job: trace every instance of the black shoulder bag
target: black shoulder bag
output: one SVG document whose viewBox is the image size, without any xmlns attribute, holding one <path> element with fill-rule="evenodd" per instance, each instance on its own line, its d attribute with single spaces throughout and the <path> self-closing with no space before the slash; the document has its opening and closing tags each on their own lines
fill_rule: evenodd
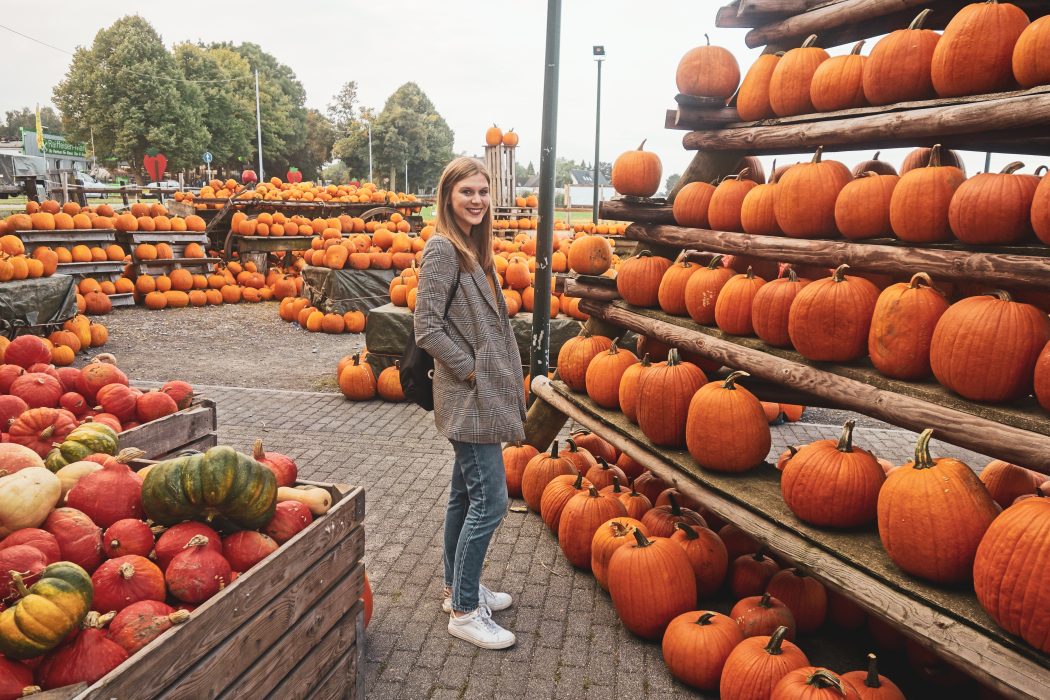
<svg viewBox="0 0 1050 700">
<path fill-rule="evenodd" d="M 434 361 L 430 354 L 417 346 L 415 341 L 414 324 L 407 340 L 400 362 L 400 380 L 403 393 L 407 399 L 428 411 L 432 411 L 434 407 L 433 388 Z M 459 275 L 457 270 L 444 310 L 443 319 L 447 320 L 450 307 L 459 285 Z"/>
</svg>

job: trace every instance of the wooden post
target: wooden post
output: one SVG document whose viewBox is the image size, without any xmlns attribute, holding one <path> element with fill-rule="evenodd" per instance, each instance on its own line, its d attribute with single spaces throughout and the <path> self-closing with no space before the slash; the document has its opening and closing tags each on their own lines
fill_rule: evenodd
<svg viewBox="0 0 1050 700">
<path fill-rule="evenodd" d="M 525 424 L 526 442 L 541 452 L 547 451 L 567 421 L 567 416 L 553 407 L 547 402 L 534 400 L 528 410 Z"/>
</svg>

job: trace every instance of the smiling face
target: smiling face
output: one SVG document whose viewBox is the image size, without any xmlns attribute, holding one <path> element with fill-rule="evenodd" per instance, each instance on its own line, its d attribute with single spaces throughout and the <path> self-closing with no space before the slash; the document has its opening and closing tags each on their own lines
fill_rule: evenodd
<svg viewBox="0 0 1050 700">
<path fill-rule="evenodd" d="M 473 227 L 481 223 L 490 207 L 489 183 L 487 178 L 482 173 L 476 173 L 457 182 L 453 187 L 450 197 L 450 205 L 455 221 L 464 234 L 469 236 Z"/>
</svg>

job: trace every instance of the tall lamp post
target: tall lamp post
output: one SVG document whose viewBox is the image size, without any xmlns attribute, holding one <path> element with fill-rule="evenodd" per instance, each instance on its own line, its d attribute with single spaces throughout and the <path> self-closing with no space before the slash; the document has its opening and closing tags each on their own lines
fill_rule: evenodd
<svg viewBox="0 0 1050 700">
<path fill-rule="evenodd" d="M 366 124 L 368 132 L 368 143 L 369 165 L 369 182 L 374 182 L 373 177 L 372 143 L 371 120 L 367 120 Z"/>
<path fill-rule="evenodd" d="M 597 67 L 597 89 L 596 112 L 595 143 L 594 168 L 593 181 L 594 186 L 592 220 L 593 224 L 598 225 L 599 211 L 600 178 L 599 163 L 600 125 L 601 91 L 601 73 L 602 63 L 605 57 L 605 51 L 604 46 L 594 45 L 593 54 Z"/>
</svg>

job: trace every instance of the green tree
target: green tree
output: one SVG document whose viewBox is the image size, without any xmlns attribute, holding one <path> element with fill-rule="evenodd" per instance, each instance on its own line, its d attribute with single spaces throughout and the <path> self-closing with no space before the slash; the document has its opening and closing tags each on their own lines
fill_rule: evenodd
<svg viewBox="0 0 1050 700">
<path fill-rule="evenodd" d="M 670 193 L 677 184 L 681 177 L 681 175 L 677 173 L 669 175 L 666 181 L 665 186 L 664 193 Z"/>
<path fill-rule="evenodd" d="M 376 115 L 372 108 L 360 108 L 358 119 L 350 123 L 343 136 L 337 139 L 332 148 L 332 157 L 342 161 L 348 169 L 352 179 L 367 180 L 369 176 L 368 131 L 368 123 L 375 123 Z"/>
<path fill-rule="evenodd" d="M 108 28 L 99 31 L 90 48 L 77 48 L 65 77 L 54 89 L 53 100 L 61 113 L 66 136 L 72 140 L 89 141 L 93 130 L 97 156 L 102 160 L 127 160 L 140 177 L 144 174 L 141 162 L 148 149 L 157 149 L 167 156 L 170 171 L 197 165 L 210 137 L 204 124 L 201 94 L 196 84 L 182 80 L 176 62 L 153 27 L 139 15 L 122 17 Z"/>
<path fill-rule="evenodd" d="M 358 100 L 358 87 L 356 81 L 348 81 L 333 98 L 332 102 L 327 105 L 327 115 L 340 135 L 346 135 L 357 118 Z"/>
<path fill-rule="evenodd" d="M 254 95 L 254 77 L 248 62 L 239 54 L 226 47 L 205 47 L 198 44 L 184 43 L 174 47 L 174 58 L 185 78 L 195 82 L 201 95 L 205 126 L 211 136 L 206 146 L 213 156 L 212 168 L 238 170 L 255 150 L 256 129 Z"/>
<path fill-rule="evenodd" d="M 7 140 L 21 140 L 21 129 L 36 131 L 36 113 L 34 108 L 24 107 L 20 109 L 6 111 L 5 119 L 0 128 L 0 138 Z M 46 134 L 62 135 L 61 117 L 49 106 L 42 106 L 41 111 L 41 122 Z"/>
<path fill-rule="evenodd" d="M 338 185 L 348 184 L 351 181 L 350 170 L 343 161 L 337 159 L 330 162 L 322 168 L 321 176 L 326 181 Z"/>
<path fill-rule="evenodd" d="M 305 122 L 305 138 L 299 150 L 289 154 L 290 164 L 299 168 L 306 180 L 315 180 L 321 173 L 322 165 L 331 159 L 332 148 L 337 136 L 336 128 L 326 116 L 317 110 L 312 108 L 307 110 Z"/>
</svg>

